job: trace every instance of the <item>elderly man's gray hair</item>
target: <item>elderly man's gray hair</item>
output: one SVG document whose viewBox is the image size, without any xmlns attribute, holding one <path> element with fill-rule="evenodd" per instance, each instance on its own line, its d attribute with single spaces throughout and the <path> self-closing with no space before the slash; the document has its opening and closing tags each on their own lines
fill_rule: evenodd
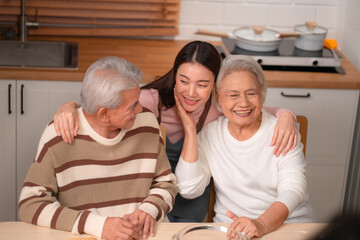
<svg viewBox="0 0 360 240">
<path fill-rule="evenodd" d="M 223 60 L 222 66 L 220 70 L 216 84 L 216 88 L 220 90 L 221 83 L 224 78 L 230 74 L 234 72 L 241 71 L 248 71 L 252 73 L 255 77 L 258 83 L 262 90 L 261 95 L 261 99 L 263 104 L 264 103 L 266 95 L 266 88 L 267 90 L 265 78 L 263 71 L 261 67 L 251 56 L 241 55 L 231 55 Z"/>
<path fill-rule="evenodd" d="M 121 92 L 138 86 L 142 78 L 142 74 L 141 70 L 131 63 L 121 58 L 113 56 L 109 56 L 100 59 L 93 63 L 88 69 L 85 75 L 83 82 L 81 94 L 81 104 L 84 110 L 89 114 L 95 113 L 99 108 L 104 107 L 115 109 L 122 103 Z"/>
</svg>

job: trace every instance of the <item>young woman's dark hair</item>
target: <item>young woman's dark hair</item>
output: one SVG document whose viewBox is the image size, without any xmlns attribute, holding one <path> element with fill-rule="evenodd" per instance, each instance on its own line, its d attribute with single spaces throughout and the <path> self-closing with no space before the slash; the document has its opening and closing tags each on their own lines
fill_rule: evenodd
<svg viewBox="0 0 360 240">
<path fill-rule="evenodd" d="M 168 73 L 152 82 L 142 87 L 142 89 L 154 89 L 158 90 L 159 95 L 161 99 L 163 107 L 172 108 L 175 104 L 174 93 L 174 89 L 176 81 L 175 77 L 178 69 L 181 64 L 186 63 L 198 63 L 204 66 L 214 74 L 215 82 L 220 69 L 221 63 L 221 58 L 218 52 L 214 46 L 209 43 L 201 41 L 192 41 L 183 47 L 177 55 L 175 59 L 173 67 Z"/>
</svg>

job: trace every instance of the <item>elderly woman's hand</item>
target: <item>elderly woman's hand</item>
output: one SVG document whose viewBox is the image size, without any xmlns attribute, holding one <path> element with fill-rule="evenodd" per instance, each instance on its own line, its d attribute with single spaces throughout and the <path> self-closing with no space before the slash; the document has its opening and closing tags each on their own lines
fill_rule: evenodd
<svg viewBox="0 0 360 240">
<path fill-rule="evenodd" d="M 63 138 L 64 142 L 69 143 L 71 143 L 76 135 L 79 128 L 79 121 L 77 112 L 76 107 L 77 109 L 77 104 L 74 102 L 67 102 L 60 106 L 55 115 L 54 116 L 54 123 L 55 129 L 57 134 Z"/>
<path fill-rule="evenodd" d="M 230 224 L 230 229 L 233 229 L 239 232 L 242 232 L 246 234 L 250 239 L 253 237 L 259 237 L 263 235 L 265 231 L 265 227 L 263 223 L 259 220 L 256 220 L 245 217 L 239 217 L 235 215 L 235 214 L 228 210 L 227 212 L 226 210 L 226 215 L 234 221 Z"/>
<path fill-rule="evenodd" d="M 274 153 L 277 157 L 281 155 L 279 154 L 286 155 L 288 151 L 293 149 L 296 147 L 298 139 L 298 131 L 296 123 L 296 120 L 291 112 L 283 112 L 279 117 L 277 123 L 275 127 L 273 136 L 271 144 L 271 147 L 275 145 L 273 153 Z"/>
</svg>

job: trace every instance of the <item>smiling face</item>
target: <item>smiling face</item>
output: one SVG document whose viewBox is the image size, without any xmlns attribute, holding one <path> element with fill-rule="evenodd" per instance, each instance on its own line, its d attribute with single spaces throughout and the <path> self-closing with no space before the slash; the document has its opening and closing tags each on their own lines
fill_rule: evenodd
<svg viewBox="0 0 360 240">
<path fill-rule="evenodd" d="M 108 109 L 109 124 L 115 129 L 130 129 L 133 125 L 137 114 L 141 112 L 142 111 L 142 107 L 139 102 L 140 90 L 139 86 L 129 90 L 124 90 L 121 94 L 123 102 L 115 109 Z"/>
<path fill-rule="evenodd" d="M 196 110 L 205 105 L 206 102 L 209 98 L 214 87 L 215 77 L 212 72 L 202 65 L 198 63 L 184 63 L 180 65 L 177 71 L 176 78 L 175 93 L 179 98 L 180 102 L 184 109 L 188 112 L 192 112 Z"/>
<path fill-rule="evenodd" d="M 229 128 L 236 129 L 245 129 L 258 131 L 261 121 L 261 112 L 262 108 L 261 93 L 261 89 L 260 85 L 253 74 L 249 71 L 239 70 L 241 71 L 232 72 L 221 80 L 220 88 L 217 93 L 218 101 L 224 114 L 229 119 Z"/>
</svg>

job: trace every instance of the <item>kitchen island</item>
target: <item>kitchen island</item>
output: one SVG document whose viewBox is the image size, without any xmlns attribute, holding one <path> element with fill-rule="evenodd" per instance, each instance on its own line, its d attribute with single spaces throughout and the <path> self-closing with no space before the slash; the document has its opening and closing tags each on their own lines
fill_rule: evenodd
<svg viewBox="0 0 360 240">
<path fill-rule="evenodd" d="M 61 231 L 37 226 L 22 222 L 0 222 L 0 239 L 34 240 L 70 240 L 73 238 L 79 240 L 82 238 L 92 237 L 84 234 L 80 235 L 73 235 L 69 232 Z M 288 240 L 290 235 L 292 240 L 309 240 L 309 238 L 326 226 L 325 224 L 313 223 L 293 223 L 291 224 L 284 224 L 274 231 L 260 238 L 251 238 L 254 240 L 258 239 L 265 240 Z M 194 223 L 158 223 L 155 228 L 155 237 L 150 237 L 149 240 L 171 240 L 174 235 L 182 229 L 193 224 Z M 227 226 L 229 224 L 219 223 L 213 223 L 209 224 L 202 224 L 204 225 Z M 208 235 L 204 234 L 201 239 L 209 239 L 207 240 L 215 239 Z"/>
<path fill-rule="evenodd" d="M 0 138 L 0 151 L 4 156 L 1 160 L 0 165 L 7 166 L 0 169 L 0 181 L 9 183 L 6 189 L 13 191 L 0 200 L 0 221 L 11 221 L 16 220 L 16 202 L 28 168 L 35 156 L 37 145 L 45 125 L 49 122 L 60 104 L 70 100 L 79 101 L 79 94 L 81 87 L 81 82 L 88 67 L 95 61 L 102 57 L 112 55 L 121 57 L 130 61 L 140 68 L 144 72 L 143 83 L 147 83 L 169 71 L 178 52 L 188 41 L 131 39 L 119 38 L 89 38 L 33 37 L 29 40 L 44 40 L 77 42 L 79 47 L 78 56 L 78 70 L 5 68 L 0 68 L 0 93 L 4 98 L 0 105 L 0 131 L 4 134 Z M 306 157 L 308 164 L 308 191 L 310 195 L 310 202 L 315 210 L 319 222 L 325 222 L 333 215 L 342 210 L 345 197 L 346 183 L 349 169 L 352 145 L 358 107 L 360 87 L 360 73 L 344 56 L 341 64 L 346 74 L 330 73 L 278 71 L 265 71 L 268 89 L 265 105 L 290 109 L 296 114 L 306 116 L 309 120 L 306 153 Z M 214 45 L 221 45 L 221 42 L 213 42 Z"/>
</svg>

